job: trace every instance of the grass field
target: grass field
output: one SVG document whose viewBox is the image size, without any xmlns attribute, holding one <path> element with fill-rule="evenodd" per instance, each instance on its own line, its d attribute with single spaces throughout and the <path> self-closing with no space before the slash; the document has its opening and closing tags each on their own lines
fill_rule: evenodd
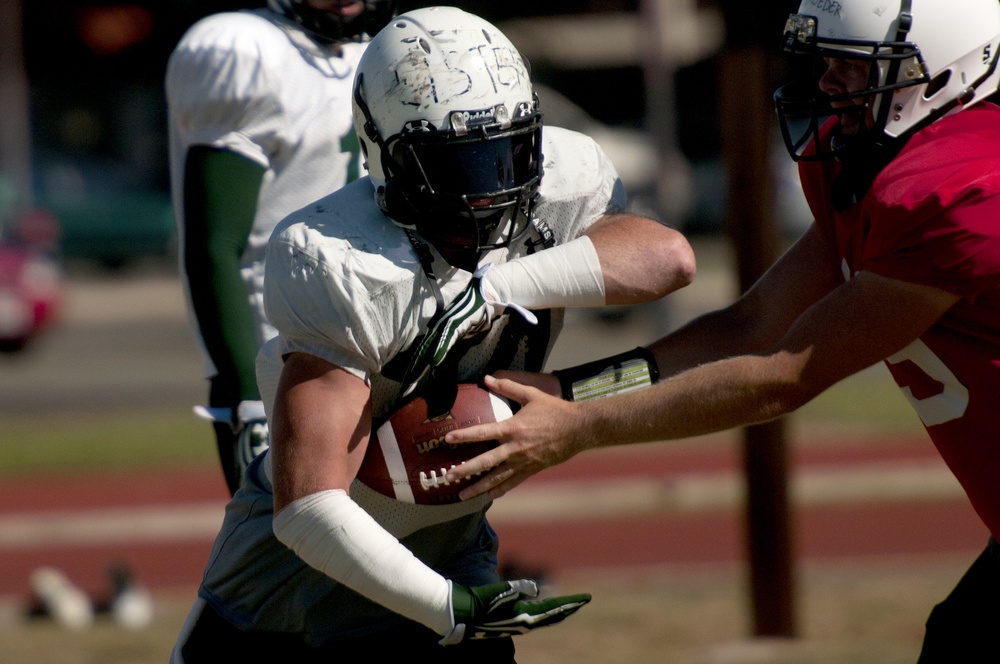
<svg viewBox="0 0 1000 664">
<path fill-rule="evenodd" d="M 129 412 L 117 413 L 112 410 L 98 414 L 75 413 L 46 418 L 42 421 L 32 417 L 7 417 L 0 434 L 0 446 L 5 452 L 0 457 L 0 475 L 27 475 L 40 472 L 66 471 L 97 472 L 119 468 L 177 463 L 215 463 L 216 453 L 205 422 L 192 417 L 189 412 L 173 411 L 135 413 Z"/>
</svg>

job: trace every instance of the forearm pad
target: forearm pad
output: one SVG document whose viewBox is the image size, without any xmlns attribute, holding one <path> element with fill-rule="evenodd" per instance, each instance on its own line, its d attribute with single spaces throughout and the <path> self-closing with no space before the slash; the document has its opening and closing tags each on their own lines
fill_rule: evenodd
<svg viewBox="0 0 1000 664">
<path fill-rule="evenodd" d="M 418 559 L 402 544 L 384 529 L 342 490 L 326 490 L 301 498 L 286 506 L 273 519 L 273 530 L 276 538 L 291 549 L 306 563 L 362 595 L 401 615 L 421 623 L 442 635 L 448 633 L 454 625 L 451 607 L 451 589 L 448 581 Z"/>
<path fill-rule="evenodd" d="M 599 257 L 591 239 L 585 235 L 566 243 L 494 266 L 483 278 L 484 294 L 494 301 L 505 303 L 513 302 L 527 309 L 604 306 L 605 302 L 605 285 Z"/>
<path fill-rule="evenodd" d="M 653 385 L 659 378 L 659 370 L 653 354 L 647 348 L 640 347 L 614 356 L 559 370 L 552 372 L 559 379 L 563 398 L 570 401 L 582 401 L 606 397 Z"/>
</svg>

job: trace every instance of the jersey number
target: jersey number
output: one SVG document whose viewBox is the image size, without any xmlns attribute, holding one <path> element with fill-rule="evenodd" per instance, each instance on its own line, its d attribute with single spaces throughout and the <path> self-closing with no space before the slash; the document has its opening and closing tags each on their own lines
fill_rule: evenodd
<svg viewBox="0 0 1000 664">
<path fill-rule="evenodd" d="M 896 365 L 908 360 L 915 365 L 929 377 L 943 385 L 943 389 L 935 395 L 923 398 L 917 398 L 909 386 L 900 385 L 901 390 L 926 427 L 936 425 L 957 419 L 963 415 L 969 403 L 968 390 L 924 342 L 918 339 L 905 348 L 885 360 L 887 364 Z"/>
</svg>

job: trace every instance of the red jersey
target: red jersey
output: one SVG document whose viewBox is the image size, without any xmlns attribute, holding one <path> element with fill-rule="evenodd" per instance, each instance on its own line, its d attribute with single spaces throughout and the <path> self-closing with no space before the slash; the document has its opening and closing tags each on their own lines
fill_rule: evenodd
<svg viewBox="0 0 1000 664">
<path fill-rule="evenodd" d="M 885 361 L 891 374 L 920 417 L 936 447 L 969 496 L 974 508 L 994 536 L 1000 540 L 1000 107 L 984 103 L 942 119 L 914 135 L 899 154 L 878 174 L 865 196 L 845 211 L 835 211 L 828 194 L 841 165 L 834 161 L 800 162 L 801 183 L 818 226 L 837 250 L 845 278 L 864 270 L 902 281 L 935 287 L 959 296 L 960 300 L 914 343 Z"/>
</svg>

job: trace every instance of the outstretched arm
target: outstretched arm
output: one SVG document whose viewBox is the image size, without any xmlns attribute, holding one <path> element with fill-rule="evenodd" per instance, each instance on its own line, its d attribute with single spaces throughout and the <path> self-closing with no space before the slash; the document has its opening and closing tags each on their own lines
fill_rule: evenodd
<svg viewBox="0 0 1000 664">
<path fill-rule="evenodd" d="M 805 269 L 807 265 L 821 266 L 830 260 L 821 237 L 811 231 L 734 308 L 705 316 L 653 345 L 668 377 L 650 388 L 586 403 L 570 403 L 506 380 L 487 380 L 488 387 L 524 405 L 512 419 L 450 433 L 447 442 L 498 439 L 502 445 L 454 469 L 454 479 L 493 469 L 461 494 L 466 498 L 485 492 L 496 498 L 536 472 L 594 447 L 689 437 L 769 420 L 798 408 L 836 382 L 891 355 L 917 338 L 958 300 L 956 295 L 863 272 L 819 297 L 833 283 L 831 271 Z M 747 321 L 745 339 L 732 324 L 734 320 Z"/>
</svg>

